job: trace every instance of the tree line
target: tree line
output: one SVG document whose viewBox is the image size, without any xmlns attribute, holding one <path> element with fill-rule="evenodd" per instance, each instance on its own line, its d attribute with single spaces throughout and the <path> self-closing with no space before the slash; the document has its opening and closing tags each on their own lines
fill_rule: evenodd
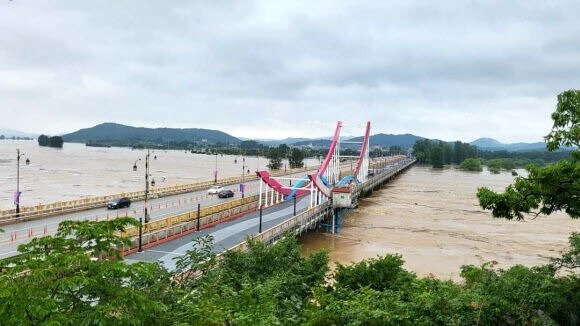
<svg viewBox="0 0 580 326">
<path fill-rule="evenodd" d="M 13 140 L 33 140 L 33 138 L 29 137 L 11 136 L 12 137 L 8 136 L 8 137 L 2 134 L 1 136 L 0 134 L 0 140 L 10 139 Z"/>
<path fill-rule="evenodd" d="M 426 164 L 430 164 L 435 168 L 440 168 L 447 164 L 458 164 L 462 169 L 472 171 L 482 171 L 482 166 L 485 164 L 492 173 L 499 173 L 502 169 L 508 171 L 518 168 L 522 168 L 530 164 L 538 166 L 543 166 L 551 162 L 556 162 L 570 157 L 571 151 L 568 149 L 556 151 L 534 151 L 512 152 L 503 150 L 499 151 L 479 150 L 476 146 L 458 141 L 452 143 L 440 141 L 435 141 L 427 139 L 417 140 L 413 147 L 413 153 L 419 163 Z"/>
<path fill-rule="evenodd" d="M 473 157 L 477 157 L 478 153 L 477 147 L 469 144 L 458 141 L 451 143 L 440 141 L 435 141 L 427 139 L 422 139 L 415 142 L 413 146 L 413 153 L 419 163 L 427 164 L 431 164 L 436 168 L 441 168 L 445 164 L 459 164 L 467 158 Z"/>
</svg>

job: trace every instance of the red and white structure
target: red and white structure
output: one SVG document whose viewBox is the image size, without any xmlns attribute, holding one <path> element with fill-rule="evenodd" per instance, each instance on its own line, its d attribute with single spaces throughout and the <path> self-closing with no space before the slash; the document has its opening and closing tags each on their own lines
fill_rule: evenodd
<svg viewBox="0 0 580 326">
<path fill-rule="evenodd" d="M 340 174 L 340 133 L 343 126 L 342 122 L 338 121 L 336 127 L 327 155 L 316 173 L 300 178 L 278 177 L 271 177 L 267 171 L 258 171 L 257 174 L 260 179 L 260 185 L 259 202 L 263 207 L 267 207 L 289 198 L 310 194 L 310 207 L 313 207 L 322 202 L 332 197 L 332 187 L 339 182 Z M 354 177 L 360 182 L 366 181 L 369 165 L 369 150 L 370 122 L 367 122 L 364 136 L 361 145 L 359 155 L 357 159 L 354 171 Z M 284 186 L 279 181 L 295 181 L 294 186 Z M 323 178 L 327 183 L 323 182 Z"/>
</svg>

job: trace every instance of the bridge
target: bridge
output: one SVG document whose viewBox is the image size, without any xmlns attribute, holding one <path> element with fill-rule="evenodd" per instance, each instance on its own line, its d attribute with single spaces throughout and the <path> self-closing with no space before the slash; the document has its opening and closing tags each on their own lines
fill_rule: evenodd
<svg viewBox="0 0 580 326">
<path fill-rule="evenodd" d="M 255 237 L 264 242 L 271 243 L 289 233 L 298 235 L 313 229 L 334 233 L 340 231 L 345 212 L 356 208 L 360 197 L 387 182 L 415 163 L 415 159 L 403 155 L 370 159 L 369 154 L 370 122 L 367 123 L 362 141 L 357 143 L 359 147 L 359 155 L 355 157 L 340 157 L 340 132 L 343 124 L 338 121 L 327 155 L 319 168 L 313 173 L 307 173 L 300 177 L 292 176 L 274 176 L 266 171 L 257 171 L 259 189 L 256 195 L 204 211 L 199 210 L 146 225 L 145 229 L 134 228 L 127 230 L 126 235 L 132 239 L 133 245 L 125 250 L 127 262 L 146 261 L 152 262 L 159 261 L 169 269 L 175 269 L 174 258 L 184 254 L 193 248 L 193 239 L 208 235 L 212 236 L 215 252 L 230 250 L 245 250 L 247 237 Z M 344 171 L 341 167 L 342 159 L 357 159 L 353 170 Z"/>
<path fill-rule="evenodd" d="M 342 123 L 338 122 L 327 155 L 319 167 L 274 172 L 258 171 L 254 176 L 219 180 L 218 184 L 234 186 L 244 179 L 246 196 L 226 200 L 207 195 L 206 190 L 213 182 L 184 185 L 156 189 L 147 205 L 151 221 L 138 228 L 130 228 L 124 233 L 132 240 L 132 246 L 123 249 L 128 261 L 161 261 L 171 269 L 173 257 L 185 253 L 192 245 L 192 239 L 204 235 L 212 235 L 214 239 L 214 250 L 221 251 L 233 248 L 243 248 L 246 236 L 255 236 L 264 241 L 275 241 L 286 232 L 302 233 L 313 228 L 329 232 L 340 232 L 344 213 L 356 207 L 360 196 L 390 179 L 414 163 L 414 159 L 404 156 L 369 158 L 370 121 L 364 127 L 364 133 L 361 142 L 346 142 L 339 140 Z M 144 217 L 145 206 L 143 201 L 144 191 L 59 203 L 37 207 L 23 208 L 21 216 L 15 216 L 13 212 L 0 217 L 4 233 L 0 234 L 0 258 L 17 255 L 17 246 L 34 238 L 54 233 L 59 222 L 72 219 L 101 221 L 127 215 L 138 219 Z M 130 196 L 135 202 L 130 209 L 113 212 L 107 211 L 103 204 L 113 197 Z M 358 147 L 359 156 L 340 156 L 341 144 Z"/>
</svg>

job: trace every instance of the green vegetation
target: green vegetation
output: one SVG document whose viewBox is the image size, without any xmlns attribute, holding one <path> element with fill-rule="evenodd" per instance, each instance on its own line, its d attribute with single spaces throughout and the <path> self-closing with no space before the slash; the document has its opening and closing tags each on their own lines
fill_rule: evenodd
<svg viewBox="0 0 580 326">
<path fill-rule="evenodd" d="M 50 137 L 45 135 L 40 135 L 38 138 L 38 142 L 39 146 L 45 146 L 57 148 L 62 148 L 63 146 L 63 138 L 59 136 L 54 136 Z"/>
<path fill-rule="evenodd" d="M 269 162 L 267 165 L 268 169 L 273 170 L 279 170 L 282 166 L 282 160 L 284 157 L 284 149 L 279 146 L 280 147 L 273 147 L 269 149 L 266 156 L 269 160 Z"/>
<path fill-rule="evenodd" d="M 526 167 L 528 174 L 527 178 L 521 177 L 516 178 L 514 184 L 507 187 L 504 193 L 499 194 L 486 188 L 479 188 L 477 195 L 480 205 L 485 209 L 491 210 L 494 217 L 524 219 L 524 213 L 542 214 L 546 215 L 562 210 L 575 219 L 580 217 L 580 152 L 578 148 L 580 144 L 580 91 L 574 90 L 569 90 L 558 95 L 558 102 L 556 110 L 552 115 L 553 125 L 552 130 L 546 137 L 547 149 L 552 152 L 558 150 L 562 145 L 574 148 L 569 159 L 563 159 L 557 162 L 541 167 L 530 165 Z"/>
<path fill-rule="evenodd" d="M 63 222 L 55 236 L 33 239 L 30 243 L 19 247 L 21 256 L 0 261 L 0 316 L 3 325 L 41 324 L 50 325 L 413 325 L 422 324 L 485 325 L 574 324 L 580 317 L 580 276 L 575 273 L 560 273 L 566 269 L 576 271 L 580 266 L 580 234 L 570 236 L 571 249 L 547 265 L 531 268 L 518 265 L 505 270 L 494 268 L 495 261 L 479 266 L 464 266 L 461 271 L 462 283 L 419 277 L 403 268 L 403 258 L 398 255 L 387 255 L 348 266 L 340 265 L 329 275 L 328 253 L 323 251 L 302 258 L 296 238 L 289 236 L 270 246 L 250 239 L 247 252 L 229 251 L 218 260 L 211 247 L 212 239 L 204 236 L 195 240 L 194 249 L 176 259 L 176 270 L 170 273 L 156 263 L 124 264 L 116 248 L 128 241 L 115 235 L 127 225 L 136 224 L 133 218 L 120 218 L 112 221 L 92 222 Z M 327 276 L 335 281 L 327 284 Z"/>
<path fill-rule="evenodd" d="M 292 148 L 289 153 L 288 157 L 290 168 L 300 168 L 304 166 L 304 155 L 303 151 L 297 148 Z"/>
<path fill-rule="evenodd" d="M 460 164 L 460 168 L 464 170 L 470 171 L 474 171 L 479 172 L 483 170 L 481 165 L 481 161 L 480 159 L 472 158 L 467 158 Z"/>
<path fill-rule="evenodd" d="M 477 147 L 459 141 L 452 143 L 447 143 L 441 141 L 437 142 L 427 139 L 423 139 L 416 142 L 413 147 L 413 152 L 419 163 L 427 164 L 431 164 L 435 167 L 441 167 L 445 164 L 453 164 L 451 163 L 459 164 L 467 158 L 473 157 L 477 157 Z"/>
<path fill-rule="evenodd" d="M 543 166 L 550 162 L 555 162 L 560 160 L 569 158 L 571 154 L 571 150 L 551 151 L 508 152 L 504 150 L 500 151 L 484 151 L 478 150 L 475 146 L 457 141 L 453 143 L 439 142 L 426 139 L 422 139 L 417 141 L 413 147 L 413 153 L 419 163 L 426 164 L 430 164 L 434 167 L 442 167 L 443 164 L 461 164 L 467 159 L 473 159 L 480 158 L 480 165 L 486 165 L 491 173 L 499 174 L 501 170 L 511 171 L 515 168 L 523 168 L 530 164 L 537 166 Z M 482 169 L 477 169 L 469 171 L 482 171 Z"/>
</svg>

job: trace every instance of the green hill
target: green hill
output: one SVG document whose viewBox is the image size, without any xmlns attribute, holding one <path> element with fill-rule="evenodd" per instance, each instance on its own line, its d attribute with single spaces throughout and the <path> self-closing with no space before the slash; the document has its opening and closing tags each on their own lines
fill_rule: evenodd
<svg viewBox="0 0 580 326">
<path fill-rule="evenodd" d="M 92 127 L 79 130 L 62 136 L 65 142 L 78 142 L 96 144 L 106 144 L 115 146 L 140 145 L 158 145 L 182 143 L 196 143 L 221 144 L 225 145 L 232 144 L 238 144 L 242 141 L 222 131 L 196 128 L 179 129 L 175 128 L 151 128 L 135 127 L 112 123 L 103 123 Z"/>
</svg>

